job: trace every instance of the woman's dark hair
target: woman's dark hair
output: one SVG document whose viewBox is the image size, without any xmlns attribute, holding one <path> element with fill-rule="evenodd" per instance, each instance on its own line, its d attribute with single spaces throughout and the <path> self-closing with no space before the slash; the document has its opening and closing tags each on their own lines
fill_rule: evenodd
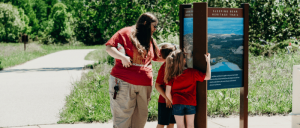
<svg viewBox="0 0 300 128">
<path fill-rule="evenodd" d="M 155 54 L 158 56 L 159 56 L 158 50 L 156 45 L 153 41 L 153 39 L 151 36 L 151 23 L 155 22 L 157 23 L 158 21 L 156 17 L 152 14 L 150 13 L 143 13 L 139 18 L 136 23 L 137 24 L 133 26 L 133 29 L 130 35 L 131 40 L 133 44 L 137 49 L 139 54 L 143 57 L 149 51 L 150 45 L 150 41 L 152 41 Z M 147 51 L 146 52 L 146 53 L 143 52 Z"/>
</svg>

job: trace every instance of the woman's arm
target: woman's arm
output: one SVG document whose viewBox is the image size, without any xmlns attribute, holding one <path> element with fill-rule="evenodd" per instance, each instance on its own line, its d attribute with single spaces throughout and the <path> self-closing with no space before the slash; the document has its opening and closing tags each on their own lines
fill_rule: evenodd
<svg viewBox="0 0 300 128">
<path fill-rule="evenodd" d="M 166 86 L 166 92 L 165 93 L 168 98 L 171 102 L 172 103 L 171 89 L 173 87 L 169 86 Z"/>
<path fill-rule="evenodd" d="M 106 48 L 107 53 L 111 56 L 116 59 L 120 59 L 122 61 L 123 67 L 127 67 L 126 68 L 131 66 L 132 65 L 131 63 L 131 59 L 130 57 L 125 55 L 120 52 L 114 47 L 110 45 L 107 45 Z"/>
<path fill-rule="evenodd" d="M 210 80 L 211 78 L 211 74 L 210 61 L 210 55 L 208 52 L 205 56 L 207 63 L 206 75 L 204 79 L 205 80 Z"/>
</svg>

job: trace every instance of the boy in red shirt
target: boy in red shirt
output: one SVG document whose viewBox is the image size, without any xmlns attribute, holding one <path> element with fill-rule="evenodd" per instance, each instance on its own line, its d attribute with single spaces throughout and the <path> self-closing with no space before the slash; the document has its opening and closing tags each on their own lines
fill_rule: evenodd
<svg viewBox="0 0 300 128">
<path fill-rule="evenodd" d="M 177 123 L 177 127 L 180 128 L 184 128 L 184 116 L 186 117 L 186 121 L 187 125 L 188 128 L 194 128 L 194 117 L 196 113 L 196 108 L 195 106 L 197 105 L 196 98 L 196 81 L 200 81 L 202 82 L 205 80 L 209 80 L 211 76 L 210 63 L 210 55 L 208 52 L 205 56 L 207 63 L 207 68 L 206 73 L 203 73 L 195 69 L 189 68 L 185 69 L 184 66 L 186 65 L 186 61 L 184 53 L 179 50 L 175 50 L 177 51 L 174 51 L 167 57 L 166 62 L 165 75 L 164 80 L 166 84 L 167 82 L 166 93 L 167 97 L 170 99 L 173 105 L 173 113 L 175 117 Z"/>
<path fill-rule="evenodd" d="M 165 94 L 166 85 L 165 85 L 164 81 L 165 63 L 165 61 L 161 67 L 160 67 L 156 81 L 155 87 L 160 94 L 158 102 L 158 123 L 157 128 L 164 128 L 164 125 L 167 125 L 167 128 L 174 128 L 174 124 L 176 123 L 174 116 L 172 113 L 172 106 L 171 102 L 167 97 Z M 171 52 L 176 50 L 176 46 L 168 43 L 161 46 L 160 52 L 163 59 L 165 60 L 167 57 Z"/>
</svg>

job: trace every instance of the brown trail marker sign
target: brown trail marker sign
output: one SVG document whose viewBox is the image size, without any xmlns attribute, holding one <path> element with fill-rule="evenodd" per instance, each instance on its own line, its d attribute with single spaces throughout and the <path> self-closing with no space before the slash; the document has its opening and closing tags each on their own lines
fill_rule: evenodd
<svg viewBox="0 0 300 128">
<path fill-rule="evenodd" d="M 27 34 L 23 34 L 22 37 L 22 41 L 24 44 L 24 52 L 26 49 L 26 43 L 28 43 L 28 35 Z"/>
<path fill-rule="evenodd" d="M 207 90 L 234 88 L 240 88 L 240 128 L 248 128 L 248 97 L 247 99 L 248 91 L 248 42 L 249 18 L 248 12 L 249 8 L 249 4 L 241 4 L 241 8 L 208 8 L 207 3 L 203 2 L 204 3 L 194 3 L 192 9 L 190 4 L 180 5 L 180 48 L 188 53 L 187 58 L 187 66 L 190 68 L 194 68 L 206 73 L 206 61 L 203 55 L 207 53 L 211 53 L 211 69 L 212 75 L 211 80 L 201 82 L 197 82 L 197 112 L 195 116 L 195 127 L 200 128 L 207 128 Z"/>
</svg>

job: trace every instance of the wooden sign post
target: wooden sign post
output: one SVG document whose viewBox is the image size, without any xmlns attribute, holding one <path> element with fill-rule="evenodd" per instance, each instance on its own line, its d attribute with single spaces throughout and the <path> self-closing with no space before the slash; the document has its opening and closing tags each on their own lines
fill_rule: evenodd
<svg viewBox="0 0 300 128">
<path fill-rule="evenodd" d="M 241 8 L 208 8 L 208 4 L 205 2 L 200 3 L 194 3 L 192 9 L 190 4 L 180 5 L 180 48 L 188 53 L 187 56 L 187 66 L 190 68 L 194 68 L 202 72 L 206 72 L 206 61 L 203 54 L 211 53 L 211 69 L 212 75 L 211 80 L 202 82 L 197 82 L 197 112 L 195 116 L 195 128 L 207 128 L 207 90 L 234 88 L 240 88 L 240 128 L 248 128 L 248 50 L 248 44 L 249 18 L 248 12 L 249 8 L 249 4 L 241 4 Z"/>
<path fill-rule="evenodd" d="M 26 49 L 26 43 L 28 43 L 28 38 L 27 34 L 23 34 L 22 37 L 22 41 L 24 44 L 24 52 Z"/>
</svg>

